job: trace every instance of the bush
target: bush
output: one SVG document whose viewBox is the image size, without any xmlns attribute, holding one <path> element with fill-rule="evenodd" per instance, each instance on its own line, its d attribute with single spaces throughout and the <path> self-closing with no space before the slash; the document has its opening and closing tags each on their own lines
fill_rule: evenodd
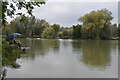
<svg viewBox="0 0 120 80">
<path fill-rule="evenodd" d="M 2 44 L 2 65 L 5 66 L 10 66 L 16 68 L 20 67 L 19 66 L 16 62 L 17 58 L 19 58 L 21 53 L 21 50 L 17 48 L 17 46 L 13 44 L 9 44 L 9 42 L 8 42 L 3 39 Z"/>
</svg>

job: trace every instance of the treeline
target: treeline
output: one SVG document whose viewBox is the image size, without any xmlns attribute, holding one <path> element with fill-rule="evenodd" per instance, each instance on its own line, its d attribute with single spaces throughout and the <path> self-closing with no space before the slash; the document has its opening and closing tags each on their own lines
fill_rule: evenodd
<svg viewBox="0 0 120 80">
<path fill-rule="evenodd" d="M 6 26 L 4 26 L 2 31 L 3 33 L 3 35 L 9 35 L 11 33 L 19 33 L 23 35 L 21 37 L 27 38 L 28 37 L 34 38 L 35 37 L 53 39 L 57 38 L 68 39 L 115 39 L 119 37 L 120 33 L 120 25 L 117 26 L 117 24 L 112 24 L 111 21 L 113 19 L 112 14 L 109 10 L 105 9 L 100 9 L 102 10 L 93 11 L 79 18 L 78 21 L 79 21 L 83 24 L 81 25 L 79 24 L 71 26 L 72 27 L 65 27 L 67 28 L 62 27 L 58 24 L 49 25 L 51 24 L 45 20 L 41 19 L 36 19 L 34 16 L 30 17 L 26 17 L 24 20 L 24 22 L 21 22 L 21 16 L 16 18 L 9 23 L 11 24 L 6 23 Z"/>
</svg>

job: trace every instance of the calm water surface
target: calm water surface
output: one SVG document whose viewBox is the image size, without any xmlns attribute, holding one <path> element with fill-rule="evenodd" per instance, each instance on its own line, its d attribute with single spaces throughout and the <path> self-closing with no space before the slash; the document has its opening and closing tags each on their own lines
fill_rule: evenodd
<svg viewBox="0 0 120 80">
<path fill-rule="evenodd" d="M 23 46 L 27 46 L 31 48 L 26 51 L 26 54 L 22 54 L 20 59 L 17 60 L 17 64 L 18 63 L 22 66 L 18 69 L 15 69 L 7 68 L 7 78 L 117 78 L 118 76 L 118 41 L 108 40 L 70 40 L 72 39 L 64 40 L 60 39 L 56 40 L 44 39 L 21 39 L 21 44 L 22 42 Z"/>
</svg>

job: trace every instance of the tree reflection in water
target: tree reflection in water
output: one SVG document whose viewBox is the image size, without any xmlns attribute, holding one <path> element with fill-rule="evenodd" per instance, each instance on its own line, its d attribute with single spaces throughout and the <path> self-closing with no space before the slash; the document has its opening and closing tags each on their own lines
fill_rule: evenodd
<svg viewBox="0 0 120 80">
<path fill-rule="evenodd" d="M 77 53 L 79 57 L 79 60 L 83 62 L 86 66 L 94 68 L 99 68 L 104 69 L 109 66 L 110 66 L 111 58 L 111 45 L 112 41 L 108 41 L 107 39 L 107 41 L 103 40 L 83 40 L 79 41 L 81 40 L 75 40 L 77 41 L 73 41 L 73 49 L 74 53 Z"/>
<path fill-rule="evenodd" d="M 83 41 L 82 44 L 82 48 L 83 52 L 81 60 L 82 62 L 92 67 L 104 68 L 110 65 L 111 59 L 110 53 L 111 49 L 111 42 L 109 41 L 103 41 L 97 40 L 99 41 Z"/>
<path fill-rule="evenodd" d="M 45 59 L 46 61 L 46 63 L 45 64 L 49 64 L 45 66 L 45 68 L 49 70 L 49 68 L 51 65 L 48 65 L 51 64 L 50 62 L 53 62 L 54 65 L 54 61 L 57 60 L 55 57 L 59 57 L 59 53 L 60 54 L 60 58 L 58 60 L 67 62 L 69 65 L 70 63 L 70 67 L 73 67 L 71 66 L 72 62 L 70 61 L 73 61 L 73 65 L 74 64 L 78 65 L 78 71 L 80 67 L 85 67 L 85 71 L 89 68 L 96 69 L 97 71 L 103 69 L 101 70 L 108 68 L 111 64 L 111 57 L 112 49 L 114 52 L 117 48 L 116 47 L 116 41 L 104 40 L 61 40 L 43 39 L 21 39 L 21 43 L 23 43 L 23 46 L 28 46 L 31 48 L 27 50 L 25 56 L 24 55 L 22 56 L 21 54 L 21 58 L 22 58 L 24 62 L 24 59 L 29 59 L 26 61 L 30 60 L 35 61 L 40 59 L 38 58 L 45 57 L 42 64 L 34 63 L 32 64 L 37 64 L 34 66 L 38 66 L 37 65 L 44 69 L 44 61 Z M 76 60 L 76 57 L 78 57 L 79 61 Z M 50 58 L 48 59 L 46 58 L 49 58 L 45 56 L 50 56 Z M 39 67 L 36 67 L 37 71 L 38 71 Z M 53 58 L 53 60 L 52 61 L 48 61 L 51 60 L 51 59 Z M 45 73 L 48 74 L 49 72 L 49 71 Z M 66 67 L 67 63 L 65 66 L 62 67 Z M 52 56 L 51 58 L 51 54 L 53 54 Z M 42 61 L 40 62 L 41 63 L 42 63 Z M 60 65 L 61 66 L 62 62 Z M 32 69 L 31 67 L 30 70 Z M 55 56 L 54 54 L 55 52 Z M 42 60 L 41 58 L 40 60 Z M 27 64 L 26 62 L 25 64 Z M 86 67 L 87 65 L 87 69 Z M 55 70 L 54 68 L 53 70 Z M 50 72 L 51 75 L 51 71 Z M 65 54 L 62 54 L 63 53 Z M 67 53 L 69 54 L 66 54 Z M 81 64 L 82 63 L 84 64 Z M 75 67 L 76 69 L 76 66 Z M 34 68 L 33 69 L 34 71 Z M 51 67 L 50 69 L 51 70 Z"/>
<path fill-rule="evenodd" d="M 83 62 L 85 64 L 90 67 L 102 68 L 106 68 L 106 67 L 110 66 L 111 58 L 111 47 L 114 45 L 111 43 L 115 41 L 97 40 L 74 40 L 70 42 L 72 42 L 73 50 L 74 53 L 75 51 L 76 55 L 77 53 L 80 59 L 79 60 Z M 45 57 L 43 56 L 48 55 L 49 52 L 52 51 L 55 53 L 58 53 L 59 52 L 60 44 L 60 40 L 40 39 L 42 40 L 38 39 L 33 39 L 33 41 L 31 40 L 30 40 L 25 39 L 21 40 L 24 45 L 30 46 L 30 51 L 29 49 L 26 55 L 28 56 L 22 56 L 22 58 L 32 58 L 34 60 L 36 56 L 40 56 Z"/>
<path fill-rule="evenodd" d="M 48 55 L 49 51 L 51 51 L 51 50 L 55 53 L 59 52 L 60 43 L 59 40 L 53 39 L 40 39 L 34 38 L 36 39 L 31 40 L 33 39 L 21 39 L 21 43 L 23 43 L 23 46 L 28 46 L 31 48 L 27 50 L 26 53 L 27 54 L 23 54 L 26 56 L 20 56 L 23 58 L 29 58 L 33 60 L 36 58 L 34 57 L 40 56 L 44 57 L 44 56 Z"/>
</svg>

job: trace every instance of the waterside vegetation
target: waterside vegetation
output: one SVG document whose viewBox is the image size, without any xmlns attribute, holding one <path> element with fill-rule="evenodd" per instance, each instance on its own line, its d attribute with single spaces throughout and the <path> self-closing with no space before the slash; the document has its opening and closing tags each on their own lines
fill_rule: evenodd
<svg viewBox="0 0 120 80">
<path fill-rule="evenodd" d="M 22 22 L 20 21 L 22 17 L 22 16 L 16 18 L 9 23 L 4 23 L 6 24 L 3 28 L 3 36 L 7 36 L 12 33 L 18 33 L 22 34 L 21 38 L 40 38 L 55 39 L 59 39 L 57 38 L 64 39 L 80 39 L 97 40 L 105 40 L 114 39 L 118 39 L 120 32 L 119 34 L 120 29 L 120 25 L 114 24 L 111 23 L 112 18 L 113 20 L 112 14 L 109 10 L 105 9 L 100 9 L 102 10 L 93 11 L 79 18 L 78 21 L 82 23 L 83 24 L 72 25 L 74 26 L 68 27 L 63 27 L 58 24 L 54 24 L 50 25 L 46 20 L 42 19 L 36 19 L 35 16 L 29 17 L 28 16 L 26 17 L 24 22 Z"/>
</svg>

